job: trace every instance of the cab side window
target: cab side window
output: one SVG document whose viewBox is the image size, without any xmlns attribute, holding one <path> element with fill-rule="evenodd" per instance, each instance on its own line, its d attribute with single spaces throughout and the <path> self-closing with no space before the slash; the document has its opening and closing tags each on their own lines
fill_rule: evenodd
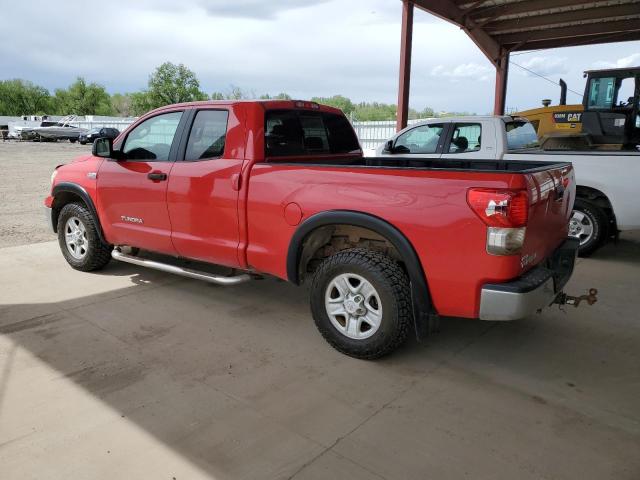
<svg viewBox="0 0 640 480">
<path fill-rule="evenodd" d="M 479 151 L 481 147 L 481 139 L 482 133 L 481 124 L 477 123 L 467 123 L 463 124 L 456 124 L 454 128 L 450 144 L 447 153 L 461 153 Z"/>
<path fill-rule="evenodd" d="M 444 128 L 444 124 L 431 124 L 429 125 L 423 125 L 412 129 L 404 133 L 398 137 L 394 145 L 394 151 L 407 154 L 427 154 L 436 153 L 439 141 Z"/>
<path fill-rule="evenodd" d="M 147 119 L 133 129 L 127 136 L 122 151 L 128 160 L 153 161 L 168 161 L 170 151 L 178 125 L 182 116 L 182 112 L 170 112 L 172 113 L 163 114 Z"/>
<path fill-rule="evenodd" d="M 197 112 L 189 137 L 185 156 L 185 160 L 192 161 L 221 157 L 224 152 L 227 127 L 228 113 L 226 110 L 201 110 Z"/>
</svg>

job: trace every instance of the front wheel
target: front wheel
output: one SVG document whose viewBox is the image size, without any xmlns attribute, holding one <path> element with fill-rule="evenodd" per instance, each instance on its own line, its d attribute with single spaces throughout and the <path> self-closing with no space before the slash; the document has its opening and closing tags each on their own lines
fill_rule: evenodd
<svg viewBox="0 0 640 480">
<path fill-rule="evenodd" d="M 376 359 L 392 352 L 406 340 L 412 322 L 410 286 L 407 275 L 394 260 L 382 254 L 362 249 L 352 249 L 340 252 L 326 259 L 314 274 L 311 289 L 311 309 L 316 326 L 326 340 L 339 351 L 353 357 L 363 359 Z"/>
<path fill-rule="evenodd" d="M 569 236 L 578 239 L 580 243 L 578 253 L 582 256 L 588 256 L 603 244 L 608 235 L 608 228 L 609 224 L 606 213 L 598 206 L 588 201 L 580 199 L 576 199 L 573 212 L 569 224 Z"/>
<path fill-rule="evenodd" d="M 87 272 L 102 269 L 111 259 L 111 248 L 103 244 L 99 237 L 97 224 L 92 215 L 85 205 L 77 203 L 70 203 L 63 207 L 58 217 L 57 230 L 59 244 L 63 255 L 71 267 L 78 270 Z"/>
</svg>

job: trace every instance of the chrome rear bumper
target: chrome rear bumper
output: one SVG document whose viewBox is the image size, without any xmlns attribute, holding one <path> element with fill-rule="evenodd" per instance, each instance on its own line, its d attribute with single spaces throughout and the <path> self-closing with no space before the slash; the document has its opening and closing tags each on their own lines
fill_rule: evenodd
<svg viewBox="0 0 640 480">
<path fill-rule="evenodd" d="M 579 242 L 575 239 L 567 239 L 545 263 L 534 268 L 514 281 L 500 284 L 485 284 L 481 289 L 479 320 L 499 320 L 503 321 L 514 320 L 522 318 L 552 304 L 570 278 L 575 264 Z"/>
</svg>

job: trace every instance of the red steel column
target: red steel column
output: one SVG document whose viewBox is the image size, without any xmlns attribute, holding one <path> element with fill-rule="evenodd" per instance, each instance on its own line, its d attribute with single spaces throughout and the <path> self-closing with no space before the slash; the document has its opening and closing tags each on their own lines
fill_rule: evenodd
<svg viewBox="0 0 640 480">
<path fill-rule="evenodd" d="M 410 80 L 411 62 L 413 23 L 414 4 L 411 0 L 403 0 L 401 40 L 399 80 L 397 120 L 397 132 L 407 126 L 409 103 Z"/>
<path fill-rule="evenodd" d="M 509 60 L 510 54 L 507 52 L 500 57 L 496 66 L 495 92 L 494 103 L 494 115 L 504 115 L 506 98 L 509 66 Z"/>
</svg>

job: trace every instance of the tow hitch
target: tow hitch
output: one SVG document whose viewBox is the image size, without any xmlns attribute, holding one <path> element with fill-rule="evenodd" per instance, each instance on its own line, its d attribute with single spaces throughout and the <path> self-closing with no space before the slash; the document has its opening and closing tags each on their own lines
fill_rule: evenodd
<svg viewBox="0 0 640 480">
<path fill-rule="evenodd" d="M 553 303 L 561 305 L 572 305 L 577 308 L 582 301 L 586 301 L 590 307 L 597 302 L 597 289 L 591 287 L 588 294 L 576 297 L 577 296 L 571 296 L 564 293 L 560 293 L 556 298 Z"/>
</svg>

